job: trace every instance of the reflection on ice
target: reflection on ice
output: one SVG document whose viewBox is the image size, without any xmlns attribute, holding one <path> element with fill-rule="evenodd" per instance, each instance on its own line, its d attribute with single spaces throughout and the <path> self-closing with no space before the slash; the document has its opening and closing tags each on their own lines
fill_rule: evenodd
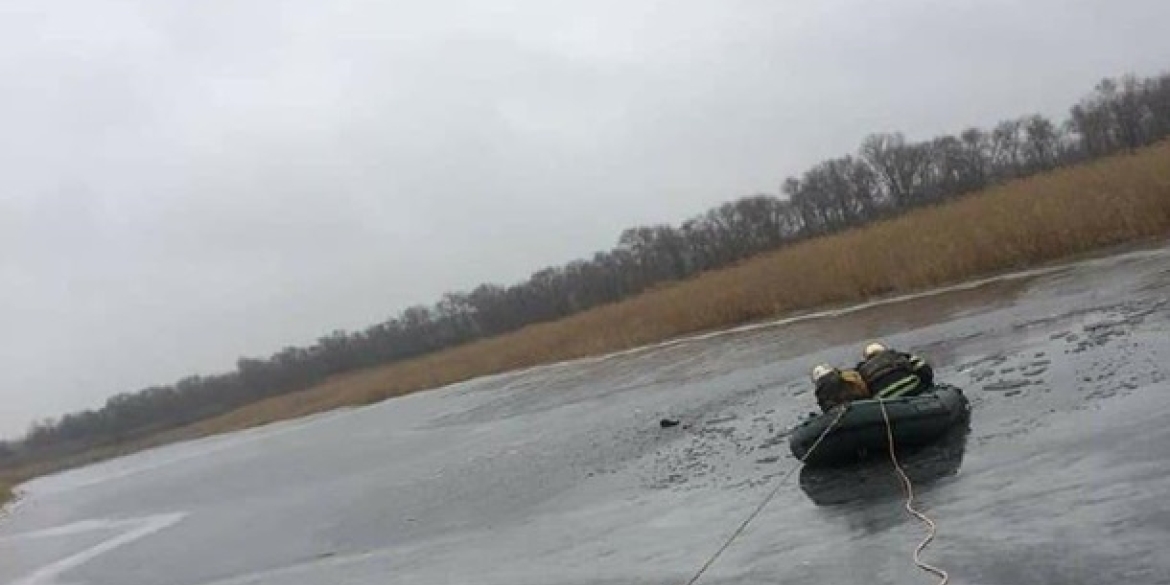
<svg viewBox="0 0 1170 585">
<path fill-rule="evenodd" d="M 903 489 L 887 454 L 874 457 L 852 465 L 833 467 L 802 467 L 799 483 L 805 494 L 818 506 L 832 506 L 861 501 L 883 500 L 903 496 Z M 957 474 L 964 456 L 969 428 L 965 426 L 955 428 L 937 442 L 912 451 L 896 452 L 900 464 L 913 483 L 916 493 L 922 493 L 939 480 Z"/>
</svg>

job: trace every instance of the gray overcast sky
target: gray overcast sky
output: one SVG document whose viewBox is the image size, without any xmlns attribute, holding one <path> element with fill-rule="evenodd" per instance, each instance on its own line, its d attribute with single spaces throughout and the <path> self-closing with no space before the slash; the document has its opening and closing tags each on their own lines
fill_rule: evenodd
<svg viewBox="0 0 1170 585">
<path fill-rule="evenodd" d="M 688 1 L 305 1 L 6 0 L 0 11 L 0 436 L 19 434 L 33 418 L 100 404 L 107 396 L 196 373 L 225 371 L 239 355 L 259 356 L 339 328 L 361 328 L 448 290 L 468 289 L 483 281 L 513 283 L 537 269 L 609 248 L 625 226 L 679 221 L 733 197 L 776 190 L 782 179 L 825 157 L 852 151 L 866 132 L 900 129 L 916 139 L 1035 111 L 1059 117 L 1101 77 L 1130 71 L 1152 75 L 1170 67 L 1170 2 L 1086 0 Z"/>
</svg>

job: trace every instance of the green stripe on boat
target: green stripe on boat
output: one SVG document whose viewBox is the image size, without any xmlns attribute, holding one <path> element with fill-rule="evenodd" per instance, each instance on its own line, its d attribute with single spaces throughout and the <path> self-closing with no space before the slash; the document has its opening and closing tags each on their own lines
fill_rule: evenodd
<svg viewBox="0 0 1170 585">
<path fill-rule="evenodd" d="M 919 386 L 921 380 L 916 376 L 908 376 L 884 389 L 879 393 L 879 397 L 885 399 L 898 397 Z"/>
</svg>

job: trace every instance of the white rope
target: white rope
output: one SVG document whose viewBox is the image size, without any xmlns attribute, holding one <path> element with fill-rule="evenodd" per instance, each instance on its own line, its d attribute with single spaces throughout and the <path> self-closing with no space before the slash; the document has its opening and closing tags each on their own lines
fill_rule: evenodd
<svg viewBox="0 0 1170 585">
<path fill-rule="evenodd" d="M 934 574 L 940 578 L 938 585 L 946 585 L 950 578 L 946 571 L 921 561 L 920 554 L 935 537 L 937 527 L 934 521 L 913 507 L 914 496 L 912 482 L 902 468 L 895 454 L 895 448 L 891 425 L 884 402 L 880 397 L 877 398 L 885 422 L 890 458 L 903 486 L 906 495 L 905 510 L 928 526 L 928 535 L 915 549 L 913 553 L 913 560 L 916 566 L 923 570 Z"/>
<path fill-rule="evenodd" d="M 799 460 L 799 464 L 792 467 L 779 481 L 771 491 L 754 510 L 738 527 L 716 552 L 712 555 L 685 585 L 694 585 L 722 554 L 744 531 L 747 527 L 762 511 L 766 506 L 776 495 L 787 480 L 812 454 L 829 432 L 835 428 L 848 409 L 848 405 L 844 405 L 833 420 Z"/>
</svg>

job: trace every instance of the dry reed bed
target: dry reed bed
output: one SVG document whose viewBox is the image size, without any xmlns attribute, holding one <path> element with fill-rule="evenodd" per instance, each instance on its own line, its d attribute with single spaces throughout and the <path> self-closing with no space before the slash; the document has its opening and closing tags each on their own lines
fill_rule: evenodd
<svg viewBox="0 0 1170 585">
<path fill-rule="evenodd" d="M 294 418 L 344 406 L 364 404 L 493 373 L 629 348 L 699 331 L 721 328 L 805 309 L 924 289 L 1059 259 L 1109 245 L 1163 236 L 1170 232 L 1170 143 L 1015 182 L 980 193 L 840 234 L 806 241 L 726 268 L 571 317 L 402 362 L 336 377 L 308 390 L 261 401 L 226 414 L 142 441 L 90 453 L 89 460 L 158 444 Z M 62 465 L 53 465 L 8 477 L 28 477 Z"/>
</svg>

